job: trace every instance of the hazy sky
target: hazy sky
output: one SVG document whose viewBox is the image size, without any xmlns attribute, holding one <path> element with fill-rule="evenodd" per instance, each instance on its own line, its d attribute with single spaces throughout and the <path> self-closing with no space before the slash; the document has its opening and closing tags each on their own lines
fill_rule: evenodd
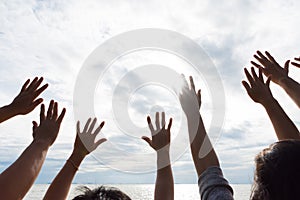
<svg viewBox="0 0 300 200">
<path fill-rule="evenodd" d="M 253 180 L 254 156 L 261 150 L 277 139 L 263 107 L 251 101 L 240 82 L 244 79 L 243 67 L 248 66 L 256 50 L 269 50 L 280 63 L 299 55 L 300 22 L 299 1 L 293 0 L 280 1 L 276 0 L 260 1 L 240 0 L 224 1 L 211 0 L 171 1 L 123 1 L 119 0 L 105 1 L 93 0 L 87 1 L 73 0 L 69 1 L 55 0 L 20 1 L 10 0 L 0 0 L 0 105 L 7 105 L 12 101 L 26 79 L 42 75 L 51 86 L 42 94 L 46 104 L 52 99 L 58 100 L 60 108 L 67 107 L 67 113 L 56 142 L 51 148 L 37 181 L 39 183 L 51 182 L 70 154 L 75 137 L 75 124 L 73 112 L 73 93 L 78 74 L 84 62 L 94 49 L 110 38 L 127 31 L 143 28 L 157 28 L 171 30 L 182 34 L 192 39 L 202 47 L 214 63 L 221 77 L 226 97 L 225 101 L 226 105 L 225 119 L 220 136 L 217 141 L 213 141 L 226 177 L 232 183 L 249 183 Z M 107 122 L 102 132 L 111 142 L 101 145 L 95 153 L 86 158 L 76 176 L 74 182 L 83 183 L 155 183 L 155 158 L 144 161 L 142 157 L 146 154 L 153 155 L 153 150 L 143 141 L 137 138 L 143 135 L 150 135 L 146 128 L 146 115 L 162 108 L 166 111 L 168 117 L 174 117 L 174 125 L 172 129 L 172 139 L 183 136 L 183 144 L 178 146 L 186 147 L 186 133 L 177 133 L 185 117 L 181 112 L 178 99 L 166 88 L 154 84 L 148 87 L 141 88 L 131 97 L 127 107 L 131 122 L 139 127 L 143 127 L 145 132 L 125 134 L 117 124 L 111 110 L 114 88 L 125 74 L 140 66 L 153 63 L 168 66 L 180 73 L 193 73 L 189 65 L 178 57 L 165 52 L 151 51 L 138 51 L 118 59 L 110 67 L 103 79 L 98 85 L 94 95 L 96 117 Z M 18 116 L 0 125 L 0 172 L 8 167 L 32 141 L 31 121 L 39 119 L 39 107 L 26 116 Z M 174 159 L 173 170 L 176 183 L 196 183 L 197 179 L 189 151 L 183 152 L 182 157 Z M 201 112 L 207 127 L 213 124 L 210 88 L 203 77 L 195 75 L 196 86 L 201 87 L 203 95 Z M 298 109 L 281 88 L 271 83 L 273 94 L 298 127 L 300 122 L 297 118 Z M 290 66 L 290 77 L 300 80 L 300 70 Z M 130 83 L 138 82 L 139 78 L 134 76 L 129 79 Z M 172 151 L 178 151 L 176 144 Z"/>
</svg>

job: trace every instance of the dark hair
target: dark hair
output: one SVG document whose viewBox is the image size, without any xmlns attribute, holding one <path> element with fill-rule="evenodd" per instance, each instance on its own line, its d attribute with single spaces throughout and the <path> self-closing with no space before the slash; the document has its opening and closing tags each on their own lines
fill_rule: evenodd
<svg viewBox="0 0 300 200">
<path fill-rule="evenodd" d="M 92 190 L 89 188 L 85 186 L 83 186 L 78 189 L 84 193 L 73 198 L 73 200 L 131 200 L 131 198 L 129 197 L 124 193 L 118 189 L 113 187 L 109 187 L 101 186 Z"/>
<path fill-rule="evenodd" d="M 300 141 L 296 140 L 283 140 L 285 141 L 280 141 L 273 144 L 268 148 L 265 149 L 258 154 L 255 159 L 256 165 L 256 170 L 254 178 L 254 182 L 251 195 L 251 200 L 275 200 L 296 199 L 300 199 Z"/>
</svg>

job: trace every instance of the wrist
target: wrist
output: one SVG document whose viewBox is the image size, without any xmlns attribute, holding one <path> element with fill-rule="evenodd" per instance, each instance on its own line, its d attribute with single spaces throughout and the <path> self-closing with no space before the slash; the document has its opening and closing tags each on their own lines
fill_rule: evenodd
<svg viewBox="0 0 300 200">
<path fill-rule="evenodd" d="M 195 118 L 199 118 L 200 116 L 200 111 L 198 110 L 194 110 L 186 113 L 185 112 L 187 120 L 190 121 L 194 121 Z"/>
<path fill-rule="evenodd" d="M 157 151 L 157 169 L 161 169 L 170 165 L 170 157 L 169 150 L 159 150 L 161 151 Z"/>
<path fill-rule="evenodd" d="M 33 140 L 32 144 L 41 148 L 45 150 L 48 150 L 51 145 L 50 146 L 49 142 L 41 140 L 35 140 L 37 139 Z"/>
<path fill-rule="evenodd" d="M 265 107 L 267 107 L 274 103 L 275 101 L 276 103 L 276 99 L 272 96 L 269 97 L 262 100 L 261 101 L 260 103 Z"/>
<path fill-rule="evenodd" d="M 87 154 L 84 153 L 79 151 L 73 150 L 73 151 L 70 157 L 71 158 L 78 161 L 82 161 L 86 156 Z"/>
<path fill-rule="evenodd" d="M 284 87 L 288 87 L 289 83 L 293 80 L 288 76 L 284 77 L 283 77 L 279 79 L 278 83 L 281 87 L 286 88 Z"/>
<path fill-rule="evenodd" d="M 8 119 L 13 117 L 17 115 L 18 115 L 18 113 L 12 104 L 8 104 L 10 105 L 3 106 L 1 109 L 3 113 L 5 113 L 6 118 Z"/>
</svg>

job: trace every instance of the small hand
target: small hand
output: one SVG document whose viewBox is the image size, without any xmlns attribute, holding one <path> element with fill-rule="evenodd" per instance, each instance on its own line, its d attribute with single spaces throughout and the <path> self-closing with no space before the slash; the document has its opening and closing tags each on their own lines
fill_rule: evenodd
<svg viewBox="0 0 300 200">
<path fill-rule="evenodd" d="M 30 79 L 27 80 L 22 87 L 22 88 L 19 94 L 18 94 L 10 105 L 14 111 L 18 114 L 22 114 L 23 115 L 27 114 L 36 108 L 43 100 L 42 98 L 35 99 L 48 87 L 48 83 L 39 88 L 43 80 L 43 77 L 39 78 L 38 80 L 37 76 L 30 84 Z"/>
<path fill-rule="evenodd" d="M 157 111 L 156 114 L 156 118 L 155 120 L 156 128 L 155 130 L 152 124 L 151 119 L 148 115 L 147 119 L 148 125 L 151 132 L 152 137 L 152 141 L 149 137 L 143 136 L 142 139 L 146 141 L 153 149 L 157 151 L 165 147 L 167 147 L 168 152 L 169 151 L 170 143 L 170 131 L 172 124 L 172 118 L 170 118 L 169 123 L 167 129 L 165 129 L 165 114 L 166 113 L 162 112 L 162 118 L 160 123 L 159 117 L 159 113 Z"/>
<path fill-rule="evenodd" d="M 242 81 L 242 83 L 251 99 L 254 101 L 254 102 L 263 104 L 268 102 L 268 100 L 273 99 L 273 97 L 269 87 L 271 79 L 269 76 L 265 84 L 264 82 L 262 72 L 261 68 L 260 70 L 259 68 L 259 76 L 257 76 L 256 71 L 255 73 L 254 67 L 251 67 L 252 77 L 246 68 L 244 70 L 245 73 L 250 85 L 245 81 Z"/>
<path fill-rule="evenodd" d="M 297 62 L 291 62 L 291 64 L 299 68 L 300 68 L 300 56 L 299 58 L 295 58 L 294 57 L 295 61 L 299 61 Z"/>
<path fill-rule="evenodd" d="M 78 155 L 85 157 L 87 155 L 91 152 L 95 150 L 99 145 L 108 140 L 104 138 L 102 138 L 95 142 L 95 139 L 96 137 L 100 132 L 104 125 L 104 121 L 99 125 L 93 133 L 93 130 L 97 121 L 97 120 L 95 117 L 93 120 L 90 126 L 91 118 L 89 118 L 85 125 L 85 126 L 82 132 L 80 132 L 80 123 L 78 120 L 77 125 L 77 131 L 76 140 L 75 140 L 73 152 Z"/>
<path fill-rule="evenodd" d="M 186 80 L 183 75 L 184 83 L 184 85 L 182 91 L 182 92 L 179 97 L 180 102 L 183 110 L 187 116 L 188 116 L 196 111 L 197 111 L 200 109 L 201 105 L 201 92 L 200 88 L 196 94 L 196 92 L 194 82 L 192 76 L 189 77 L 190 81 L 190 88 Z"/>
<path fill-rule="evenodd" d="M 43 142 L 50 146 L 53 144 L 57 137 L 61 123 L 64 117 L 66 110 L 65 108 L 64 108 L 58 118 L 58 107 L 57 103 L 52 100 L 51 101 L 47 112 L 47 116 L 45 116 L 45 108 L 44 104 L 41 105 L 40 120 L 40 125 L 38 126 L 37 122 L 33 121 L 33 135 L 34 141 Z"/>
<path fill-rule="evenodd" d="M 271 75 L 271 80 L 275 83 L 280 85 L 280 81 L 284 79 L 288 78 L 289 64 L 290 61 L 288 59 L 285 63 L 284 68 L 281 67 L 271 55 L 269 52 L 265 51 L 266 56 L 264 55 L 259 51 L 257 51 L 257 55 L 254 55 L 254 57 L 258 60 L 260 64 L 255 63 L 257 62 L 251 61 L 251 62 L 253 65 L 261 70 L 265 76 L 270 77 Z"/>
</svg>

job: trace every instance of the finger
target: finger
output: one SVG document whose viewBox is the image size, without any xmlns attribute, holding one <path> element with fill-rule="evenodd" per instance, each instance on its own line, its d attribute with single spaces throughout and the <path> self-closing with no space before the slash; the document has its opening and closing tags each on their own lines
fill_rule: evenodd
<svg viewBox="0 0 300 200">
<path fill-rule="evenodd" d="M 254 67 L 251 67 L 251 70 L 252 76 L 256 82 L 257 81 L 259 80 L 259 79 L 254 69 Z"/>
<path fill-rule="evenodd" d="M 258 60 L 259 62 L 260 63 L 264 66 L 266 67 L 268 63 L 269 62 L 271 62 L 259 51 L 257 51 L 257 54 L 259 55 L 254 55 L 254 58 Z"/>
<path fill-rule="evenodd" d="M 168 129 L 166 130 L 170 131 L 172 124 L 173 119 L 171 118 L 170 118 L 168 126 Z"/>
<path fill-rule="evenodd" d="M 284 68 L 288 75 L 289 70 L 289 66 L 290 60 L 287 60 L 284 65 Z"/>
<path fill-rule="evenodd" d="M 38 125 L 36 121 L 32 121 L 33 127 L 33 133 L 35 130 L 38 126 Z"/>
<path fill-rule="evenodd" d="M 263 78 L 262 71 L 263 70 L 259 69 L 259 80 L 262 82 L 264 82 Z"/>
<path fill-rule="evenodd" d="M 101 130 L 105 124 L 105 123 L 106 122 L 102 121 L 98 128 L 95 130 L 94 134 L 97 135 Z"/>
<path fill-rule="evenodd" d="M 152 143 L 151 139 L 145 136 L 142 136 L 142 139 L 146 141 L 149 145 L 150 146 L 152 147 Z"/>
<path fill-rule="evenodd" d="M 201 89 L 199 89 L 197 93 L 197 96 L 199 107 L 201 106 Z"/>
<path fill-rule="evenodd" d="M 45 105 L 43 104 L 41 105 L 40 116 L 40 122 L 44 121 L 45 119 Z"/>
<path fill-rule="evenodd" d="M 270 86 L 271 76 L 269 76 L 266 82 L 266 85 L 269 89 Z"/>
<path fill-rule="evenodd" d="M 30 109 L 32 110 L 36 108 L 39 104 L 43 102 L 43 100 L 44 99 L 40 98 L 36 100 L 30 105 Z"/>
<path fill-rule="evenodd" d="M 265 51 L 266 56 L 267 56 L 270 61 L 276 64 L 278 64 L 272 55 L 267 51 Z"/>
<path fill-rule="evenodd" d="M 88 130 L 88 133 L 92 133 L 92 132 L 97 121 L 97 120 L 98 119 L 94 118 Z"/>
<path fill-rule="evenodd" d="M 264 69 L 265 68 L 255 62 L 253 61 L 251 61 L 251 64 L 260 69 Z"/>
<path fill-rule="evenodd" d="M 257 51 L 257 53 L 260 57 L 263 62 L 264 62 L 268 61 L 267 57 L 262 53 L 259 51 Z"/>
<path fill-rule="evenodd" d="M 95 149 L 101 144 L 107 141 L 107 139 L 105 138 L 101 138 L 103 139 L 99 139 L 96 143 L 95 141 L 94 148 Z"/>
<path fill-rule="evenodd" d="M 252 77 L 246 68 L 244 68 L 244 71 L 247 78 L 251 86 L 253 86 L 254 85 L 254 81 Z"/>
<path fill-rule="evenodd" d="M 159 112 L 156 112 L 155 118 L 156 130 L 160 130 L 160 125 L 159 116 Z"/>
<path fill-rule="evenodd" d="M 29 91 L 33 91 L 32 92 L 34 91 L 39 87 L 43 80 L 43 77 L 42 77 L 38 79 L 35 84 L 31 87 Z"/>
<path fill-rule="evenodd" d="M 38 126 L 37 122 L 33 121 L 32 120 L 33 128 L 32 126 L 33 133 L 32 134 L 34 139 L 36 135 L 36 132 L 35 131 Z"/>
<path fill-rule="evenodd" d="M 35 77 L 28 87 L 27 89 L 28 91 L 32 91 L 32 88 L 36 87 L 35 86 L 35 85 L 39 79 L 37 78 L 39 77 Z"/>
<path fill-rule="evenodd" d="M 300 68 L 300 64 L 295 62 L 291 62 L 291 64 L 299 68 Z"/>
<path fill-rule="evenodd" d="M 27 87 L 30 82 L 30 79 L 26 79 L 28 80 L 23 84 L 21 91 L 21 92 L 25 91 Z"/>
<path fill-rule="evenodd" d="M 80 132 L 80 121 L 78 119 L 76 126 L 77 134 L 81 133 Z"/>
<path fill-rule="evenodd" d="M 295 57 L 294 59 L 297 61 L 300 61 L 300 56 L 299 58 Z"/>
<path fill-rule="evenodd" d="M 154 134 L 154 128 L 152 123 L 151 120 L 150 116 L 148 116 L 147 119 L 148 125 L 152 135 Z"/>
<path fill-rule="evenodd" d="M 162 121 L 161 119 L 162 128 L 166 127 L 165 126 L 165 112 L 162 112 Z"/>
<path fill-rule="evenodd" d="M 242 81 L 242 83 L 248 94 L 251 90 L 251 87 L 249 85 L 246 81 Z"/>
<path fill-rule="evenodd" d="M 66 111 L 66 110 L 64 107 L 63 109 L 57 120 L 57 123 L 60 125 L 65 115 Z"/>
<path fill-rule="evenodd" d="M 185 74 L 181 74 L 181 76 L 183 83 L 183 88 L 184 90 L 188 90 L 189 88 L 187 81 L 184 75 Z"/>
<path fill-rule="evenodd" d="M 88 129 L 89 125 L 91 121 L 91 118 L 89 118 L 86 123 L 83 130 L 83 133 L 86 133 Z"/>
<path fill-rule="evenodd" d="M 58 104 L 56 101 L 54 104 L 53 114 L 51 119 L 56 120 L 57 119 L 58 111 Z"/>
<path fill-rule="evenodd" d="M 42 87 L 35 91 L 34 96 L 33 94 L 34 99 L 38 96 L 45 90 L 46 90 L 46 89 L 48 86 L 48 84 L 43 85 Z"/>
<path fill-rule="evenodd" d="M 195 90 L 195 85 L 193 79 L 193 77 L 191 75 L 189 78 L 190 80 L 191 88 L 194 92 Z"/>
<path fill-rule="evenodd" d="M 49 119 L 51 119 L 53 111 L 54 101 L 55 100 L 51 100 L 49 105 L 46 118 Z"/>
</svg>

